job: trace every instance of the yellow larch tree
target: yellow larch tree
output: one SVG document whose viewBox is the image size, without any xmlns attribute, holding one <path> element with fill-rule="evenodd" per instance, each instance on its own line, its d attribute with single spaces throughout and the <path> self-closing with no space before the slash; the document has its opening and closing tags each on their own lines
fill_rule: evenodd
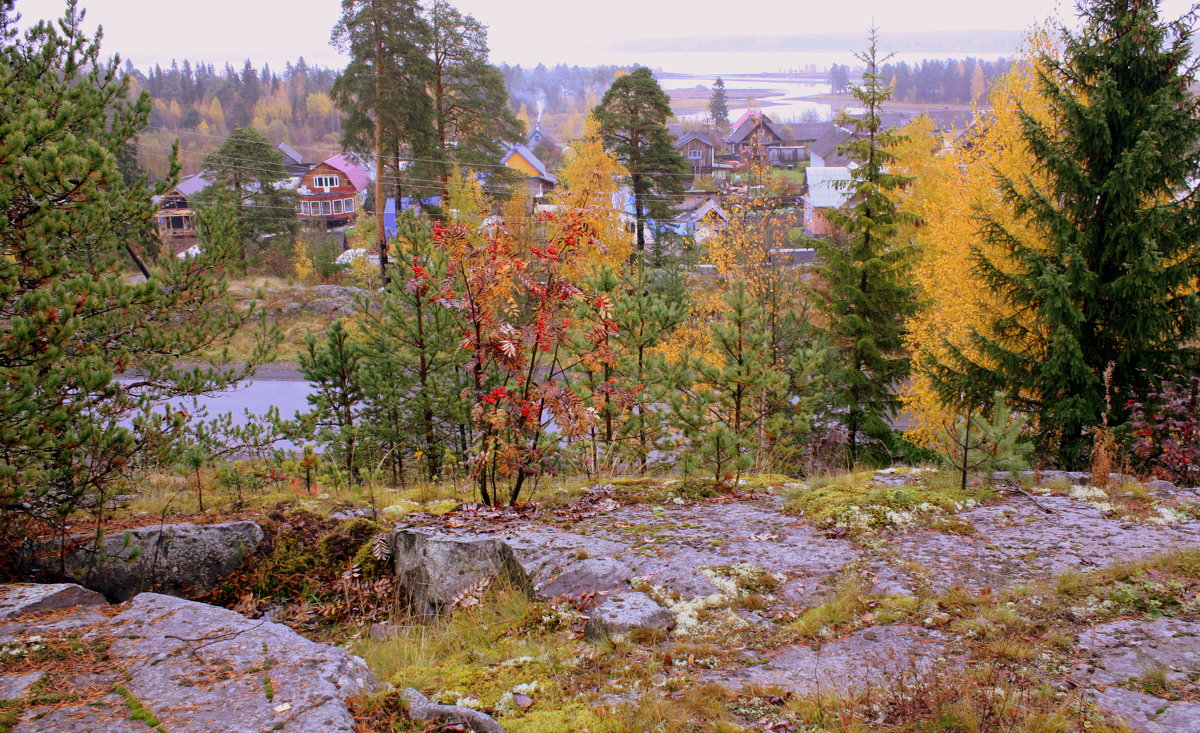
<svg viewBox="0 0 1200 733">
<path fill-rule="evenodd" d="M 628 171 L 605 149 L 594 118 L 589 117 L 585 124 L 584 135 L 572 143 L 558 172 L 558 187 L 550 199 L 561 212 L 582 216 L 587 230 L 592 234 L 588 249 L 589 257 L 576 263 L 572 267 L 589 269 L 607 266 L 616 271 L 623 270 L 633 250 L 632 235 L 627 231 L 615 202 L 622 180 L 628 176 Z M 569 276 L 583 275 L 583 272 L 571 272 Z"/>
<path fill-rule="evenodd" d="M 951 348 L 974 354 L 971 336 L 973 331 L 994 336 L 997 319 L 1010 315 L 1004 301 L 986 288 L 974 269 L 978 252 L 1001 264 L 1006 256 L 980 234 L 981 217 L 999 221 L 1033 242 L 1036 234 L 1016 221 L 1010 208 L 1002 202 L 996 183 L 998 174 L 1038 186 L 1036 159 L 1021 137 L 1021 110 L 1042 121 L 1049 118 L 1046 101 L 1036 92 L 1034 62 L 1027 60 L 999 79 L 988 96 L 990 110 L 978 116 L 961 136 L 942 139 L 926 116 L 906 127 L 907 142 L 895 150 L 899 169 L 916 180 L 899 196 L 904 209 L 917 215 L 922 223 L 914 233 L 919 255 L 912 271 L 923 308 L 908 321 L 906 343 L 912 356 L 913 369 L 910 381 L 903 389 L 903 403 L 911 419 L 910 439 L 932 448 L 946 448 L 963 414 L 962 406 L 943 403 L 934 387 L 934 366 L 944 361 Z M 1047 48 L 1050 41 L 1047 33 L 1034 33 L 1029 45 Z"/>
</svg>

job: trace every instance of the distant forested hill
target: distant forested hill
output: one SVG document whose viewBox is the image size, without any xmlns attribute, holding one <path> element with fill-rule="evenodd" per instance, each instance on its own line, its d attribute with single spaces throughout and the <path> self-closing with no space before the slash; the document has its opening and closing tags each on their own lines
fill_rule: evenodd
<svg viewBox="0 0 1200 733">
<path fill-rule="evenodd" d="M 204 155 L 219 146 L 231 130 L 252 125 L 275 143 L 287 142 L 309 160 L 319 161 L 339 151 L 341 116 L 328 96 L 337 70 L 310 66 L 301 58 L 278 72 L 265 65 L 257 70 L 247 60 L 239 70 L 227 63 L 219 72 L 212 63 L 183 61 L 164 68 L 158 65 L 144 72 L 128 65 L 125 70 L 135 79 L 135 93 L 148 90 L 154 101 L 150 125 L 138 138 L 139 164 L 154 176 L 166 175 L 168 155 L 172 142 L 179 137 L 184 174 L 198 171 Z"/>
</svg>

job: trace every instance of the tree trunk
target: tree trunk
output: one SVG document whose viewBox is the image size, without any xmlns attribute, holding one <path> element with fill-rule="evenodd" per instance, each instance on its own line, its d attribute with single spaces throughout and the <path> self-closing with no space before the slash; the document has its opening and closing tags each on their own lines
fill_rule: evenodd
<svg viewBox="0 0 1200 733">
<path fill-rule="evenodd" d="M 384 206 L 385 208 L 383 173 L 383 152 L 382 148 L 383 130 L 382 117 L 378 106 L 381 102 L 383 91 L 382 65 L 383 59 L 383 47 L 379 22 L 379 0 L 373 0 L 372 4 L 375 39 L 375 95 L 376 103 L 374 127 L 375 184 L 374 188 L 375 202 L 375 213 L 381 282 L 385 288 L 389 282 L 387 266 L 388 260 L 387 251 L 388 247 L 385 226 Z"/>
</svg>

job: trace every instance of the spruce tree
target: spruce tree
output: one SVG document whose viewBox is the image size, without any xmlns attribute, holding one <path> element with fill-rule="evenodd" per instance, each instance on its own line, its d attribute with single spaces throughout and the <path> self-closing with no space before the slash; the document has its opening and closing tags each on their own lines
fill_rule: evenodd
<svg viewBox="0 0 1200 733">
<path fill-rule="evenodd" d="M 851 84 L 850 91 L 863 108 L 863 115 L 843 120 L 854 128 L 856 134 L 842 148 L 857 165 L 850 174 L 848 208 L 831 210 L 828 216 L 836 231 L 832 238 L 815 242 L 821 286 L 816 293 L 817 304 L 826 321 L 825 337 L 838 357 L 831 378 L 835 408 L 849 435 L 849 457 L 852 464 L 858 461 L 864 437 L 887 447 L 893 435 L 890 424 L 900 406 L 895 391 L 908 374 L 909 362 L 902 345 L 905 318 L 914 310 L 914 289 L 907 278 L 911 248 L 900 238 L 902 228 L 913 217 L 899 210 L 892 196 L 910 180 L 887 169 L 895 158 L 888 150 L 902 139 L 896 133 L 882 128 L 881 111 L 891 92 L 878 70 L 877 32 L 872 30 L 867 52 L 856 55 L 866 68 L 860 84 Z"/>
<path fill-rule="evenodd" d="M 725 85 L 722 78 L 718 77 L 714 83 L 710 99 L 709 106 L 710 117 L 714 126 L 719 128 L 723 128 L 729 125 L 729 114 L 726 90 Z"/>
<path fill-rule="evenodd" d="M 1022 136 L 1037 159 L 1042 188 L 1029 176 L 999 180 L 1000 194 L 1022 222 L 1040 235 L 1037 245 L 1018 230 L 993 220 L 983 223 L 985 238 L 1010 253 L 1001 262 L 976 251 L 976 268 L 986 285 L 1009 302 L 1015 315 L 996 323 L 991 332 L 973 334 L 983 358 L 973 359 L 956 350 L 940 370 L 940 390 L 948 401 L 969 393 L 980 403 L 996 391 L 1008 391 L 1013 406 L 1035 417 L 1043 456 L 1073 467 L 1085 462 L 1087 427 L 1101 424 L 1106 408 L 1103 372 L 1113 365 L 1110 425 L 1126 419 L 1125 403 L 1145 391 L 1148 379 L 1171 364 L 1193 363 L 1200 306 L 1194 287 L 1200 272 L 1200 214 L 1191 191 L 1200 160 L 1200 110 L 1189 88 L 1193 81 L 1191 20 L 1161 21 L 1157 1 L 1095 0 L 1078 5 L 1084 23 L 1076 34 L 1063 29 L 1065 44 L 1062 60 L 1043 56 L 1037 83 L 1050 104 L 1052 121 L 1044 124 L 1022 113 Z"/>
<path fill-rule="evenodd" d="M 631 72 L 616 79 L 593 112 L 606 147 L 628 169 L 634 198 L 638 256 L 644 255 L 646 240 L 645 229 L 647 218 L 664 223 L 673 216 L 674 201 L 683 191 L 683 181 L 688 172 L 687 164 L 674 145 L 665 121 L 672 115 L 669 98 L 647 67 L 637 67 Z"/>
</svg>

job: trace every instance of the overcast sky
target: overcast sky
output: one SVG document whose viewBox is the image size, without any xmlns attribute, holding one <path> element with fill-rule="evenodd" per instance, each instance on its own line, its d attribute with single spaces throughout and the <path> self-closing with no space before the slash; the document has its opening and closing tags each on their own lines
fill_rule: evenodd
<svg viewBox="0 0 1200 733">
<path fill-rule="evenodd" d="M 598 51 L 618 40 L 685 36 L 806 33 L 828 31 L 861 31 L 873 22 L 882 29 L 885 50 L 887 31 L 985 29 L 1024 29 L 1039 19 L 1074 15 L 1074 5 L 1053 0 L 1005 0 L 996 3 L 977 0 L 726 0 L 556 0 L 455 0 L 454 5 L 488 25 L 494 62 L 530 63 L 531 58 L 550 64 L 577 59 L 580 48 Z M 275 66 L 303 55 L 311 64 L 340 65 L 342 60 L 328 44 L 329 32 L 341 9 L 339 0 L 215 0 L 170 4 L 140 0 L 81 0 L 90 26 L 104 25 L 106 54 L 119 53 L 142 68 L 174 58 L 239 63 L 248 57 L 257 65 L 268 62 Z M 16 6 L 25 22 L 61 15 L 63 0 L 17 0 Z M 1191 0 L 1163 0 L 1163 14 L 1172 18 L 1183 13 Z"/>
</svg>

